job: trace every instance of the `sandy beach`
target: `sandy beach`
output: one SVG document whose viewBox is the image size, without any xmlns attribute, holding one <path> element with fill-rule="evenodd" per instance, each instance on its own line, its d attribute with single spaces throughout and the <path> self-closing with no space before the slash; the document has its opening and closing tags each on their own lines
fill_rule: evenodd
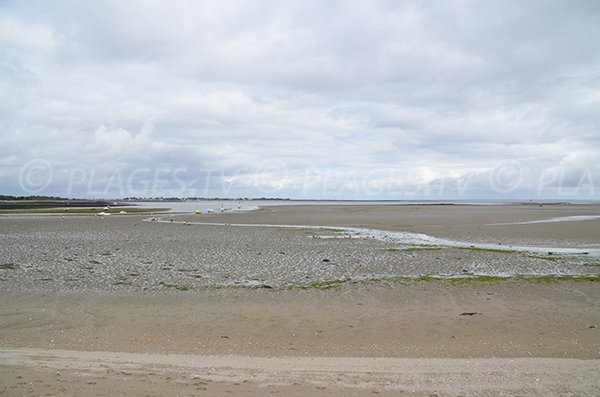
<svg viewBox="0 0 600 397">
<path fill-rule="evenodd" d="M 367 395 L 461 396 L 470 395 L 599 395 L 600 387 L 600 285 L 595 277 L 600 271 L 600 260 L 589 256 L 405 245 L 386 239 L 341 237 L 335 226 L 418 233 L 465 242 L 590 250 L 600 247 L 600 220 L 515 224 L 563 217 L 600 215 L 599 205 L 515 205 L 505 206 L 294 206 L 265 208 L 255 212 L 175 216 L 162 222 L 145 221 L 143 216 L 92 217 L 88 216 L 0 216 L 0 278 L 2 306 L 0 313 L 0 395 L 199 395 Z M 288 228 L 284 225 L 325 226 L 329 228 Z M 282 227 L 240 226 L 244 224 L 268 224 Z"/>
<path fill-rule="evenodd" d="M 566 1 L 264 1 L 34 1 L 0 0 L 0 397 L 186 396 L 411 397 L 600 397 L 600 46 L 600 0 Z"/>
</svg>

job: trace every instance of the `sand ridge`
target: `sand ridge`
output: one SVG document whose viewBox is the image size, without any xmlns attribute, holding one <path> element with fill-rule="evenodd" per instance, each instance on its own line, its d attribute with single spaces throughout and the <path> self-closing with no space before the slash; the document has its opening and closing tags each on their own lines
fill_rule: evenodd
<svg viewBox="0 0 600 397">
<path fill-rule="evenodd" d="M 172 354 L 146 354 L 57 350 L 11 349 L 0 349 L 0 366 L 23 368 L 45 368 L 56 372 L 55 379 L 75 371 L 78 378 L 88 380 L 88 389 L 93 389 L 94 378 L 118 377 L 133 383 L 143 383 L 143 379 L 151 374 L 166 377 L 169 383 L 179 383 L 179 388 L 186 388 L 197 393 L 199 384 L 207 386 L 216 382 L 215 388 L 229 388 L 236 392 L 236 386 L 244 386 L 237 392 L 249 392 L 248 388 L 257 390 L 278 389 L 285 391 L 301 385 L 303 389 L 313 388 L 312 393 L 306 389 L 307 396 L 324 391 L 336 395 L 352 393 L 360 394 L 368 391 L 422 394 L 431 393 L 447 395 L 508 395 L 514 393 L 526 393 L 530 395 L 552 394 L 565 390 L 582 395 L 597 393 L 600 388 L 593 378 L 600 375 L 600 360 L 554 359 L 525 358 L 513 359 L 423 359 L 360 357 L 260 357 L 236 356 L 207 356 Z M 573 377 L 572 373 L 578 373 L 579 377 Z"/>
</svg>

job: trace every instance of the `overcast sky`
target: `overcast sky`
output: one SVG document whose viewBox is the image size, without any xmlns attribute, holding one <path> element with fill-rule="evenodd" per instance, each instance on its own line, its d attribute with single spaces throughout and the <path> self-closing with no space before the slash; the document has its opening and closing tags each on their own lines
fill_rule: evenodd
<svg viewBox="0 0 600 397">
<path fill-rule="evenodd" d="M 211 1 L 72 1 L 0 1 L 0 194 L 39 194 L 75 197 L 173 196 L 228 196 L 356 199 L 549 198 L 600 198 L 600 1 Z"/>
</svg>

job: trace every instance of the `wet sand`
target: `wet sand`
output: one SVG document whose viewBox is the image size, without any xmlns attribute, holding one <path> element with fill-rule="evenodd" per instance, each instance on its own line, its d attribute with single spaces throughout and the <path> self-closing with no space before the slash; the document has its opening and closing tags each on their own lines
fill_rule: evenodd
<svg viewBox="0 0 600 397">
<path fill-rule="evenodd" d="M 557 204 L 540 206 L 532 204 L 524 205 L 437 205 L 319 206 L 294 206 L 265 208 L 257 212 L 216 215 L 203 217 L 203 221 L 212 222 L 285 224 L 346 226 L 370 228 L 393 231 L 405 231 L 429 234 L 433 236 L 457 240 L 511 244 L 515 245 L 522 244 L 570 246 L 589 246 L 600 247 L 600 219 L 575 222 L 545 223 L 522 225 L 500 225 L 504 223 L 525 222 L 561 217 L 584 215 L 600 216 L 600 205 Z"/>
<path fill-rule="evenodd" d="M 597 275 L 600 271 L 600 259 L 583 255 L 577 257 L 506 252 L 483 251 L 448 248 L 429 250 L 371 238 L 328 238 L 345 236 L 333 229 L 231 226 L 238 224 L 354 226 L 390 230 L 429 232 L 435 237 L 444 237 L 468 242 L 487 242 L 493 248 L 505 248 L 512 244 L 527 244 L 548 247 L 575 247 L 598 250 L 600 243 L 600 219 L 586 221 L 520 225 L 491 225 L 503 221 L 536 220 L 563 215 L 589 215 L 598 212 L 597 206 L 553 206 L 552 211 L 531 206 L 436 206 L 414 207 L 408 206 L 346 207 L 317 206 L 303 207 L 288 206 L 271 208 L 249 213 L 175 216 L 172 223 L 145 222 L 141 216 L 113 216 L 104 218 L 87 216 L 1 217 L 0 262 L 13 265 L 11 269 L 0 269 L 0 282 L 5 290 L 130 292 L 176 290 L 197 290 L 228 287 L 305 288 L 327 283 L 435 275 L 450 277 L 468 275 L 504 276 L 525 275 Z M 181 225 L 184 220 L 190 222 L 222 223 L 218 225 Z M 516 217 L 515 212 L 529 215 Z"/>
<path fill-rule="evenodd" d="M 278 207 L 254 213 L 180 217 L 172 224 L 145 222 L 137 216 L 47 218 L 1 217 L 0 262 L 15 265 L 0 271 L 0 358 L 0 395 L 104 395 L 124 392 L 128 395 L 262 395 L 276 393 L 287 395 L 416 395 L 599 395 L 600 387 L 600 283 L 567 281 L 534 284 L 519 280 L 487 282 L 348 283 L 327 291 L 309 287 L 325 280 L 382 272 L 405 274 L 487 269 L 502 266 L 515 272 L 532 270 L 596 273 L 600 267 L 566 259 L 548 261 L 519 254 L 449 250 L 397 253 L 393 245 L 381 241 L 315 238 L 314 231 L 216 226 L 182 226 L 181 219 L 236 223 L 323 224 L 425 232 L 438 227 L 441 236 L 464 239 L 479 229 L 478 238 L 489 241 L 520 242 L 521 227 L 530 228 L 529 240 L 547 244 L 564 240 L 577 245 L 596 246 L 599 220 L 555 224 L 505 225 L 503 233 L 486 224 L 598 213 L 597 206 L 557 206 L 539 213 L 537 208 L 427 207 L 422 208 L 310 207 L 308 212 L 297 207 Z M 256 281 L 255 288 L 241 288 L 243 281 Z M 410 219 L 411 210 L 423 213 Z M 289 283 L 309 289 L 288 288 Z"/>
<path fill-rule="evenodd" d="M 459 358 L 486 357 L 540 357 L 600 359 L 600 329 L 592 327 L 600 324 L 600 289 L 596 283 L 574 282 L 528 285 L 519 282 L 477 283 L 468 286 L 423 282 L 410 285 L 355 285 L 338 290 L 276 291 L 223 289 L 210 291 L 132 294 L 2 292 L 2 345 L 25 348 L 163 353 L 269 356 L 352 356 Z"/>
</svg>

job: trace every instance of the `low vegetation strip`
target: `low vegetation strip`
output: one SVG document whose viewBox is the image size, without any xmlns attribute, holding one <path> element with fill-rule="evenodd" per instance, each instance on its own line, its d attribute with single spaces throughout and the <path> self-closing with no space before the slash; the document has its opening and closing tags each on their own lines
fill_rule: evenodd
<svg viewBox="0 0 600 397">
<path fill-rule="evenodd" d="M 129 214 L 145 214 L 155 212 L 163 212 L 169 210 L 168 208 L 142 208 L 120 207 L 116 207 L 114 208 L 107 209 L 97 208 L 71 208 L 67 209 L 63 208 L 33 209 L 0 210 L 0 214 L 66 214 L 64 215 L 73 214 L 97 214 L 101 212 L 113 214 L 119 214 L 122 212 Z"/>
<path fill-rule="evenodd" d="M 103 207 L 112 205 L 111 202 L 100 200 L 72 200 L 59 198 L 45 197 L 21 197 L 0 195 L 0 209 L 37 209 L 46 208 L 69 207 Z M 127 204 L 122 204 L 119 206 L 123 206 Z"/>
</svg>

